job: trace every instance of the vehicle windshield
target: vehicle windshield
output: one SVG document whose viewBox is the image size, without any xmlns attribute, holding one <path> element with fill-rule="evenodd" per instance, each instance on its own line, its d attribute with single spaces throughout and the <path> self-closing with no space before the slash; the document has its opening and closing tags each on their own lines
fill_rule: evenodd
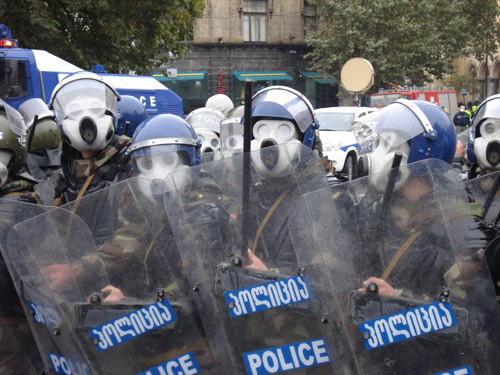
<svg viewBox="0 0 500 375">
<path fill-rule="evenodd" d="M 320 124 L 320 130 L 346 131 L 351 131 L 351 123 L 354 118 L 354 113 L 316 113 L 316 116 Z"/>
<path fill-rule="evenodd" d="M 394 102 L 398 99 L 402 98 L 404 96 L 400 93 L 391 93 L 389 94 L 372 95 L 370 99 L 370 106 L 373 107 L 384 107 Z"/>
</svg>

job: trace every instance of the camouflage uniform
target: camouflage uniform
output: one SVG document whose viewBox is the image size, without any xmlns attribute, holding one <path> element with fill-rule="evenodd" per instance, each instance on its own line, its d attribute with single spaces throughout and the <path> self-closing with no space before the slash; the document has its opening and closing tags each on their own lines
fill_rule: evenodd
<svg viewBox="0 0 500 375">
<path fill-rule="evenodd" d="M 56 189 L 55 198 L 63 197 L 65 203 L 70 202 L 75 200 L 88 178 L 93 175 L 92 180 L 84 195 L 97 191 L 116 182 L 123 180 L 131 176 L 132 169 L 128 151 L 128 147 L 131 142 L 130 137 L 114 135 L 108 146 L 101 151 L 94 157 L 87 159 L 79 159 L 80 155 L 77 151 L 65 144 L 63 146 L 63 153 L 61 157 L 62 171 Z"/>
</svg>

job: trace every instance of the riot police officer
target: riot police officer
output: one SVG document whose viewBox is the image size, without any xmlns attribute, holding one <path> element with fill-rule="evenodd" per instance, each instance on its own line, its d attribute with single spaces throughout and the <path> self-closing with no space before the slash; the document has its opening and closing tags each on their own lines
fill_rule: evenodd
<svg viewBox="0 0 500 375">
<path fill-rule="evenodd" d="M 57 85 L 53 91 L 49 106 L 53 110 L 63 138 L 63 153 L 61 157 L 62 173 L 56 188 L 56 198 L 52 204 L 57 205 L 73 201 L 82 196 L 98 190 L 129 177 L 131 173 L 128 150 L 131 139 L 126 136 L 120 136 L 116 134 L 116 126 L 118 118 L 118 107 L 119 95 L 115 88 L 106 83 L 99 75 L 89 72 L 79 72 L 68 76 Z"/>
<path fill-rule="evenodd" d="M 469 178 L 474 178 L 478 175 L 481 175 L 495 171 L 500 170 L 500 95 L 493 95 L 481 103 L 478 108 L 472 124 L 472 128 L 470 132 L 467 151 L 468 160 L 473 163 L 469 172 Z"/>
<path fill-rule="evenodd" d="M 27 164 L 30 174 L 38 180 L 35 189 L 40 196 L 44 204 L 49 205 L 53 200 L 56 183 L 61 170 L 61 153 L 60 144 L 61 138 L 59 128 L 52 114 L 45 103 L 40 98 L 33 98 L 22 103 L 19 107 L 19 111 L 23 117 L 27 127 L 27 138 L 29 145 Z"/>
<path fill-rule="evenodd" d="M 220 122 L 226 119 L 223 113 L 215 109 L 207 108 L 199 108 L 189 113 L 185 120 L 195 129 L 197 135 L 201 142 L 201 152 L 202 162 L 212 161 L 215 158 L 219 156 L 221 148 L 220 129 Z"/>
<path fill-rule="evenodd" d="M 23 215 L 22 203 L 37 204 L 42 202 L 34 190 L 35 179 L 28 174 L 25 163 L 28 151 L 25 123 L 20 113 L 0 99 L 0 235 L 1 233 L 0 248 L 4 251 L 8 245 L 9 238 L 5 232 L 10 226 L 18 222 L 30 218 Z M 44 368 L 24 313 L 11 280 L 4 257 L 0 253 L 0 372 L 4 374 L 38 374 Z"/>
<path fill-rule="evenodd" d="M 391 174 L 387 173 L 392 167 L 397 154 L 400 158 L 400 166 L 408 165 L 423 160 L 434 158 L 450 163 L 453 159 L 456 146 L 456 136 L 453 123 L 441 108 L 425 101 L 411 101 L 402 99 L 382 109 L 357 120 L 352 125 L 353 131 L 364 151 L 358 164 L 360 168 L 359 175 L 369 175 L 370 188 L 380 192 L 388 192 L 384 202 L 373 201 L 368 193 L 359 204 L 360 212 L 371 209 L 390 211 L 384 218 L 386 225 L 394 230 L 405 230 L 413 229 L 417 231 L 426 219 L 419 210 L 397 206 L 398 201 L 411 202 L 417 208 L 419 200 L 428 198 L 427 193 L 431 191 L 431 187 L 415 173 L 410 176 L 411 168 L 402 168 Z M 373 277 L 365 281 L 364 287 L 373 282 L 379 283 L 379 290 L 385 291 L 386 283 Z M 372 230 L 379 231 L 379 223 L 373 223 L 372 228 L 365 228 L 365 235 L 368 240 Z M 384 273 L 382 267 L 379 274 Z M 441 275 L 447 270 L 443 268 Z"/>
</svg>

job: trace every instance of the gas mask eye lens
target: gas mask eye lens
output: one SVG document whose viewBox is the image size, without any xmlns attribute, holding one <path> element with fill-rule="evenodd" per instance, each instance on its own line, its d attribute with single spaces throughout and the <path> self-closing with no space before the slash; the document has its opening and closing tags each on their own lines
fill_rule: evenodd
<svg viewBox="0 0 500 375">
<path fill-rule="evenodd" d="M 214 137 L 211 141 L 211 143 L 212 147 L 217 148 L 219 144 L 219 141 L 215 138 Z"/>
<path fill-rule="evenodd" d="M 495 132 L 496 128 L 496 124 L 492 122 L 488 122 L 484 125 L 483 130 L 486 134 L 493 134 Z"/>
<path fill-rule="evenodd" d="M 292 134 L 292 130 L 290 125 L 288 124 L 280 124 L 277 130 L 278 137 L 281 139 L 289 139 Z"/>
<path fill-rule="evenodd" d="M 81 116 L 82 110 L 80 104 L 76 102 L 72 102 L 74 103 L 70 103 L 67 108 L 68 110 L 67 116 L 72 119 L 79 119 L 77 118 Z"/>
<path fill-rule="evenodd" d="M 230 138 L 228 142 L 230 148 L 235 148 L 237 146 L 237 142 L 236 139 L 232 138 Z"/>
<path fill-rule="evenodd" d="M 89 108 L 92 113 L 93 114 L 99 117 L 100 117 L 103 115 L 104 111 L 102 103 L 98 102 L 93 102 Z"/>
<path fill-rule="evenodd" d="M 147 170 L 151 170 L 153 166 L 153 163 L 150 157 L 148 156 L 146 156 L 142 158 L 140 163 L 140 167 L 139 169 L 143 171 Z"/>
<path fill-rule="evenodd" d="M 270 127 L 266 124 L 260 124 L 255 128 L 255 135 L 254 133 L 255 138 L 260 139 L 262 139 L 266 137 L 270 134 Z"/>
<path fill-rule="evenodd" d="M 165 153 L 161 158 L 162 164 L 165 166 L 171 166 L 175 164 L 177 158 L 176 158 L 174 154 L 170 153 Z"/>
<path fill-rule="evenodd" d="M 201 142 L 204 143 L 205 141 L 205 139 L 203 135 L 199 134 L 197 134 L 198 137 Z"/>
</svg>

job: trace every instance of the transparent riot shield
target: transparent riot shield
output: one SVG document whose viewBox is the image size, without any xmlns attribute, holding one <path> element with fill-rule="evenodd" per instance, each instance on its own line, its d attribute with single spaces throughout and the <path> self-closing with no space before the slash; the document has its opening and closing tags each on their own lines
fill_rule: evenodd
<svg viewBox="0 0 500 375">
<path fill-rule="evenodd" d="M 0 321 L 0 374 L 40 374 L 44 368 L 44 364 L 38 350 L 35 339 L 30 329 L 31 315 L 28 308 L 19 299 L 15 286 L 16 277 L 7 252 L 9 248 L 15 246 L 13 239 L 8 233 L 10 227 L 21 221 L 45 212 L 43 207 L 3 197 L 0 201 Z"/>
<path fill-rule="evenodd" d="M 141 184 L 153 183 L 144 179 L 130 179 L 89 195 L 66 206 L 16 226 L 17 232 L 31 234 L 22 239 L 32 262 L 28 265 L 18 259 L 18 268 L 24 270 L 20 277 L 40 279 L 33 287 L 32 298 L 46 296 L 46 300 L 36 300 L 40 305 L 54 309 L 60 318 L 55 339 L 60 355 L 67 361 L 85 364 L 92 374 L 120 374 L 205 373 L 210 374 L 213 370 L 213 360 L 201 327 L 200 320 L 180 268 L 178 256 L 161 198 L 142 195 Z"/>
<path fill-rule="evenodd" d="M 319 157 L 309 149 L 302 146 L 283 144 L 223 159 L 191 168 L 191 183 L 187 184 L 182 171 L 170 174 L 165 181 L 165 207 L 178 245 L 183 267 L 194 293 L 196 302 L 216 363 L 219 374 L 264 374 L 282 372 L 293 374 L 331 374 L 329 360 L 318 324 L 311 312 L 310 306 L 312 297 L 307 280 L 301 273 L 295 250 L 292 246 L 288 229 L 291 209 L 300 195 L 327 186 L 327 179 Z M 287 174 L 280 172 L 279 177 L 272 177 L 270 172 L 276 164 L 288 162 Z"/>
<path fill-rule="evenodd" d="M 321 326 L 331 360 L 336 364 L 336 374 L 495 374 L 499 367 L 498 350 L 499 312 L 491 282 L 482 259 L 474 254 L 478 251 L 476 239 L 480 236 L 475 225 L 463 183 L 451 166 L 437 159 L 430 159 L 389 171 L 385 176 L 378 176 L 377 181 L 385 178 L 386 188 L 382 191 L 372 187 L 371 176 L 305 195 L 299 199 L 290 224 L 290 232 L 313 295 L 319 296 L 314 313 L 322 322 Z"/>
<path fill-rule="evenodd" d="M 465 185 L 471 195 L 471 200 L 478 205 L 472 206 L 475 210 L 474 213 L 478 216 L 482 217 L 486 225 L 493 225 L 499 220 L 500 210 L 500 200 L 499 196 L 500 188 L 500 171 L 497 172 L 486 174 L 470 180 L 466 181 Z"/>
<path fill-rule="evenodd" d="M 80 299 L 79 287 L 75 283 L 75 278 L 69 273 L 64 285 L 53 286 L 47 277 L 49 270 L 55 271 L 54 264 L 63 265 L 58 270 L 64 275 L 64 265 L 68 265 L 73 261 L 77 261 L 80 257 L 78 245 L 88 247 L 84 238 L 90 237 L 88 231 L 82 230 L 78 231 L 79 237 L 71 237 L 72 243 L 67 252 L 63 244 L 69 240 L 67 228 L 59 223 L 65 223 L 69 212 L 55 209 L 33 217 L 11 227 L 7 234 L 9 240 L 5 250 L 5 257 L 8 261 L 10 271 L 22 304 L 26 313 L 30 317 L 29 321 L 48 374 L 67 373 L 90 374 L 90 366 L 86 363 L 85 358 L 71 333 L 70 323 L 66 318 L 68 309 L 72 309 L 72 304 Z M 99 279 L 97 272 L 94 278 Z M 75 226 L 79 222 L 74 220 Z"/>
<path fill-rule="evenodd" d="M 484 250 L 484 255 L 487 261 L 492 279 L 497 295 L 500 296 L 500 220 L 500 171 L 486 174 L 465 182 L 470 199 L 474 203 L 471 203 L 478 227 L 482 234 L 482 239 Z"/>
</svg>

